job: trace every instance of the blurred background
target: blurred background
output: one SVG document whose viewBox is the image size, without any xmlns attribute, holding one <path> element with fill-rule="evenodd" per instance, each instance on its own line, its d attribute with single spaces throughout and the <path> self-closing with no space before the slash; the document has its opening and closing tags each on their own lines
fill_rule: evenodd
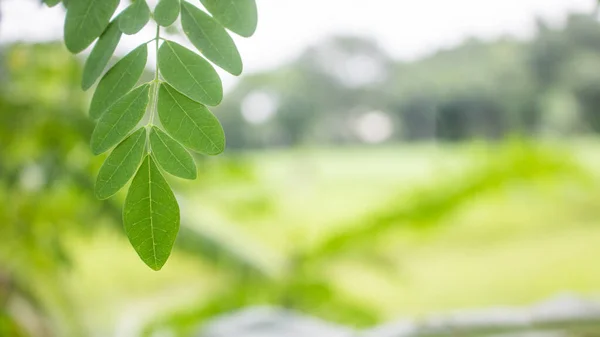
<svg viewBox="0 0 600 337">
<path fill-rule="evenodd" d="M 600 27 L 595 0 L 434 0 L 412 1 L 372 0 L 259 0 L 259 30 L 251 40 L 236 39 L 245 63 L 245 73 L 237 79 L 222 72 L 227 91 L 224 103 L 213 111 L 225 127 L 228 145 L 226 154 L 213 158 L 198 156 L 199 178 L 193 182 L 171 179 L 182 209 L 182 226 L 173 255 L 161 272 L 153 272 L 140 261 L 121 229 L 121 207 L 126 189 L 109 201 L 95 200 L 93 184 L 104 157 L 93 157 L 88 145 L 93 125 L 86 115 L 91 93 L 80 90 L 81 68 L 86 55 L 71 56 L 61 42 L 64 11 L 60 6 L 48 9 L 35 0 L 0 0 L 0 336 L 21 337 L 309 336 L 314 337 L 486 336 L 500 332 L 526 336 L 600 336 Z M 122 39 L 117 54 L 122 56 L 152 33 Z M 176 27 L 168 32 L 177 40 Z"/>
</svg>

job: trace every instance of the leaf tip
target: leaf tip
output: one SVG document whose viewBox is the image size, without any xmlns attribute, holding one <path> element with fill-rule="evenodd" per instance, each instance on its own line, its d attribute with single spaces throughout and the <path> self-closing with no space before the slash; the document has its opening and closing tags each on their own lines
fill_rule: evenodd
<svg viewBox="0 0 600 337">
<path fill-rule="evenodd" d="M 160 271 L 164 266 L 166 262 L 165 260 L 162 264 L 158 262 L 153 263 L 155 264 L 150 263 L 146 263 L 148 267 L 152 269 L 154 271 Z"/>
</svg>

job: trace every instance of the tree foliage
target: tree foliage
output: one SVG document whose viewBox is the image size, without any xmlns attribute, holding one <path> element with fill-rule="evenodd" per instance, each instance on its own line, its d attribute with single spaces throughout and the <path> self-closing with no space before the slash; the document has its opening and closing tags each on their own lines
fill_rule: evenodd
<svg viewBox="0 0 600 337">
<path fill-rule="evenodd" d="M 67 11 L 64 28 L 64 39 L 68 50 L 77 55 L 97 40 L 85 65 L 81 86 L 86 91 L 100 78 L 89 109 L 90 118 L 97 121 L 91 140 L 92 152 L 97 155 L 112 150 L 98 176 L 95 190 L 98 198 L 105 199 L 115 194 L 133 178 L 125 203 L 123 218 L 126 233 L 141 259 L 154 270 L 160 270 L 168 258 L 179 229 L 180 214 L 176 199 L 163 175 L 163 171 L 182 178 L 196 179 L 196 166 L 188 150 L 214 156 L 225 150 L 225 136 L 221 124 L 206 106 L 216 106 L 221 102 L 223 95 L 222 83 L 211 62 L 234 75 L 240 75 L 243 69 L 241 57 L 232 38 L 227 30 L 244 37 L 252 36 L 257 27 L 257 12 L 255 0 L 201 1 L 208 13 L 187 0 L 161 0 L 152 11 L 145 0 L 134 0 L 122 13 L 116 13 L 121 0 L 62 0 Z M 137 47 L 108 70 L 104 72 L 123 34 L 131 35 L 139 33 L 152 19 L 156 22 L 156 38 Z M 161 37 L 161 27 L 172 26 L 180 15 L 184 33 L 202 55 Z M 154 80 L 139 84 L 148 60 L 148 46 L 154 42 L 157 59 Z M 57 5 L 61 0 L 43 0 L 50 7 Z M 160 121 L 155 124 L 156 114 Z"/>
</svg>

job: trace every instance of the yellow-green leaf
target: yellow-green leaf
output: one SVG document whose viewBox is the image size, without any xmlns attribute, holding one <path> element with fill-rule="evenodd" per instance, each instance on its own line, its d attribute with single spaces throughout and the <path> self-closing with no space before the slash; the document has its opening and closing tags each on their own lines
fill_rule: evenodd
<svg viewBox="0 0 600 337">
<path fill-rule="evenodd" d="M 245 37 L 249 37 L 253 35 L 256 30 L 257 24 L 257 8 L 255 0 L 200 0 L 204 6 L 213 16 L 217 20 L 225 27 L 239 35 Z"/>
<path fill-rule="evenodd" d="M 149 154 L 144 160 L 132 182 L 127 195 L 124 206 L 124 228 L 130 242 L 142 260 L 153 270 L 160 270 L 166 262 L 170 254 L 180 226 L 180 218 L 179 207 L 171 189 Z"/>
<path fill-rule="evenodd" d="M 111 18 L 115 12 L 120 0 L 78 0 L 70 2 L 66 16 L 64 30 L 64 38 L 67 49 L 73 53 L 78 53 L 82 51 L 92 44 L 94 40 L 102 34 L 108 25 Z"/>
<path fill-rule="evenodd" d="M 91 147 L 94 154 L 99 154 L 105 152 L 115 145 L 121 142 L 140 121 L 144 115 L 149 99 L 149 94 L 150 84 L 145 84 L 140 86 L 121 98 L 102 115 L 97 124 L 93 132 L 91 140 Z"/>
<path fill-rule="evenodd" d="M 155 9 L 154 14 L 154 18 L 157 23 L 162 26 L 165 27 L 172 25 L 176 20 L 180 12 L 180 0 L 160 0 Z"/>
<path fill-rule="evenodd" d="M 171 41 L 165 41 L 159 49 L 158 58 L 160 71 L 164 79 L 176 89 L 190 98 L 196 101 L 207 105 L 214 106 L 218 105 L 221 101 L 223 97 L 223 90 L 221 81 L 217 73 L 211 64 L 199 55 L 180 45 Z"/>
<path fill-rule="evenodd" d="M 103 77 L 97 87 L 92 100 L 89 114 L 92 119 L 97 119 L 113 104 L 121 97 L 130 91 L 135 85 L 141 76 L 145 68 L 148 53 L 146 44 L 138 47 L 114 65 Z"/>
<path fill-rule="evenodd" d="M 145 0 L 136 0 L 122 12 L 118 19 L 119 23 L 119 27 L 124 34 L 131 35 L 138 33 L 149 21 L 151 12 Z"/>
<path fill-rule="evenodd" d="M 129 136 L 114 149 L 105 161 L 100 170 L 95 185 L 95 194 L 100 199 L 107 199 L 119 191 L 135 174 L 140 164 L 145 151 L 146 137 L 146 128 L 140 128 Z"/>
<path fill-rule="evenodd" d="M 157 127 L 152 127 L 150 134 L 150 144 L 152 153 L 158 164 L 161 167 L 167 172 L 178 177 L 192 180 L 196 178 L 197 174 L 196 166 L 193 158 L 187 150 L 179 143 Z"/>
<path fill-rule="evenodd" d="M 241 74 L 243 67 L 240 55 L 234 42 L 222 25 L 209 15 L 188 2 L 183 0 L 182 5 L 182 16 L 181 21 L 184 32 L 195 47 L 208 59 L 226 71 L 236 76 Z"/>
<path fill-rule="evenodd" d="M 116 20 L 111 22 L 105 31 L 100 37 L 94 47 L 85 64 L 82 81 L 82 89 L 86 90 L 90 88 L 102 74 L 114 52 L 121 38 L 122 34 L 119 28 Z"/>
<path fill-rule="evenodd" d="M 215 155 L 223 152 L 225 145 L 225 137 L 223 129 L 217 118 L 203 105 L 190 99 L 186 96 L 180 93 L 168 84 L 164 83 L 160 85 L 157 108 L 160 120 L 163 126 L 170 136 L 192 150 L 198 152 L 210 155 Z"/>
</svg>

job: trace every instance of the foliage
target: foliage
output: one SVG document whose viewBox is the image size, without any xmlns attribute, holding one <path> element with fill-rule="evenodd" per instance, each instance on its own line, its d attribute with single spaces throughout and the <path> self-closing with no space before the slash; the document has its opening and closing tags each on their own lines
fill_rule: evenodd
<svg viewBox="0 0 600 337">
<path fill-rule="evenodd" d="M 439 145 L 449 162 L 465 165 L 454 171 L 439 163 L 431 164 L 433 175 L 425 184 L 412 176 L 414 160 L 437 153 L 426 147 L 389 147 L 379 161 L 373 158 L 380 149 L 357 150 L 343 159 L 342 149 L 322 151 L 328 165 L 315 164 L 304 150 L 226 156 L 216 161 L 199 157 L 202 173 L 194 183 L 175 180 L 182 209 L 180 234 L 174 244 L 176 253 L 189 252 L 193 268 L 169 270 L 147 278 L 131 277 L 132 271 L 117 268 L 122 256 L 90 261 L 85 257 L 95 254 L 85 246 L 86 254 L 69 254 L 69 235 L 95 236 L 103 225 L 120 223 L 120 199 L 96 201 L 94 195 L 104 198 L 132 178 L 138 159 L 124 162 L 124 157 L 142 158 L 147 178 L 159 169 L 179 177 L 192 178 L 189 151 L 164 126 L 137 129 L 115 147 L 109 156 L 92 158 L 89 149 L 78 146 L 93 134 L 94 124 L 82 114 L 87 99 L 79 90 L 80 68 L 54 45 L 10 46 L 4 52 L 7 79 L 0 89 L 0 219 L 4 225 L 0 229 L 0 336 L 4 327 L 20 333 L 11 301 L 3 308 L 3 297 L 26 301 L 47 329 L 39 336 L 80 336 L 104 334 L 97 327 L 113 328 L 110 318 L 99 314 L 96 327 L 82 327 L 89 313 L 104 305 L 117 314 L 130 297 L 125 296 L 107 304 L 93 299 L 104 278 L 108 279 L 111 294 L 130 290 L 114 279 L 129 279 L 136 289 L 170 272 L 179 274 L 192 269 L 205 273 L 193 283 L 216 278 L 219 285 L 203 288 L 199 296 L 185 294 L 191 301 L 172 310 L 162 307 L 145 320 L 149 332 L 171 330 L 184 335 L 215 315 L 250 305 L 280 305 L 352 325 L 363 326 L 402 314 L 493 303 L 538 300 L 568 284 L 577 290 L 596 289 L 594 261 L 597 236 L 597 186 L 589 184 L 580 189 L 562 185 L 565 180 L 582 178 L 575 152 L 533 142 L 487 145 L 465 164 L 465 153 L 444 144 Z M 505 106 L 523 107 L 525 95 L 544 101 L 538 91 L 575 93 L 577 105 L 595 96 L 584 83 L 596 83 L 593 71 L 597 56 L 593 50 L 582 51 L 585 27 L 595 27 L 597 23 L 572 19 L 565 29 L 539 33 L 551 42 L 474 41 L 415 63 L 415 68 L 393 62 L 366 41 L 349 39 L 338 42 L 349 55 L 364 50 L 394 70 L 387 79 L 389 91 L 378 91 L 381 87 L 347 87 L 318 63 L 319 54 L 299 72 L 297 63 L 283 70 L 247 77 L 220 109 L 225 131 L 238 147 L 300 144 L 314 138 L 323 144 L 356 141 L 343 136 L 347 116 L 356 116 L 355 105 L 367 101 L 367 108 L 381 108 L 402 121 L 408 111 L 437 111 L 447 101 L 443 121 L 449 121 L 466 106 L 471 108 L 462 120 L 444 131 L 444 138 L 462 139 L 494 119 L 474 120 L 481 106 L 502 106 L 492 114 L 506 113 Z M 249 128 L 241 118 L 239 103 L 256 89 L 277 93 L 280 105 L 277 114 L 265 124 Z M 541 59 L 548 44 L 578 61 L 568 62 L 561 57 L 553 67 L 562 68 L 549 81 L 532 76 L 527 61 L 539 65 L 530 52 L 537 47 Z M 208 116 L 197 104 L 199 92 L 163 86 L 168 108 L 182 101 Z M 74 273 L 75 283 L 65 283 L 65 275 L 86 267 L 94 283 Z M 185 72 L 186 61 L 159 70 L 168 83 L 165 73 Z M 120 167 L 112 183 L 94 188 L 92 176 L 98 171 L 98 182 L 111 175 Z M 158 50 L 173 60 L 177 45 L 164 42 Z M 322 119 L 331 124 L 326 134 L 312 132 Z M 164 182 L 145 179 L 147 190 L 160 189 Z M 273 257 L 264 246 L 286 247 Z M 148 137 L 153 151 L 150 159 L 142 146 Z M 420 124 L 406 117 L 407 133 Z M 469 227 L 456 221 L 466 213 L 471 220 Z M 518 226 L 526 235 L 507 239 Z M 297 212 L 288 210 L 291 200 L 298 200 Z M 152 256 L 148 263 L 155 266 L 162 255 Z M 72 288 L 81 290 L 80 299 L 73 298 Z M 331 215 L 336 204 L 344 216 Z M 477 263 L 476 274 L 464 264 Z M 412 135 L 398 134 L 397 138 L 413 140 Z M 168 205 L 172 205 L 171 195 L 162 194 Z M 169 304 L 178 295 L 168 292 Z M 291 179 L 276 177 L 284 171 Z M 291 160 L 281 166 L 282 155 Z M 532 125 L 546 124 L 543 117 Z M 411 261 L 412 254 L 425 256 Z M 351 273 L 342 270 L 351 263 Z M 251 225 L 251 236 L 243 229 Z M 203 61 L 190 71 L 202 68 Z M 412 267 L 423 273 L 410 273 Z"/>
<path fill-rule="evenodd" d="M 86 91 L 102 76 L 93 96 L 89 112 L 90 117 L 97 121 L 91 140 L 91 147 L 94 154 L 98 155 L 115 148 L 101 169 L 96 184 L 96 195 L 103 200 L 113 196 L 134 177 L 124 207 L 123 223 L 131 243 L 142 260 L 154 270 L 160 270 L 167 261 L 179 229 L 179 207 L 169 185 L 162 175 L 162 170 L 179 177 L 195 179 L 196 169 L 192 158 L 186 149 L 209 155 L 217 155 L 225 150 L 225 137 L 221 124 L 205 105 L 216 106 L 221 102 L 223 94 L 222 83 L 214 68 L 206 59 L 235 76 L 242 73 L 242 61 L 234 42 L 226 29 L 245 37 L 253 36 L 257 23 L 257 13 L 255 0 L 237 0 L 226 2 L 202 0 L 211 16 L 186 0 L 161 0 L 152 14 L 146 0 L 135 0 L 124 10 L 115 16 L 120 0 L 77 0 L 63 3 L 67 9 L 64 30 L 65 43 L 68 50 L 77 55 L 97 40 L 85 65 L 81 87 Z M 102 75 L 123 34 L 130 35 L 136 34 L 150 22 L 152 16 L 156 23 L 156 38 L 137 47 Z M 183 29 L 188 38 L 204 57 L 174 42 L 162 39 L 160 35 L 161 27 L 170 27 L 180 15 Z M 147 44 L 155 42 L 157 61 L 154 80 L 135 87 L 144 72 L 148 56 Z M 60 1 L 44 0 L 48 6 L 57 5 Z M 157 113 L 160 121 L 155 125 L 154 118 Z M 138 127 L 145 117 L 147 121 L 146 125 Z"/>
</svg>

